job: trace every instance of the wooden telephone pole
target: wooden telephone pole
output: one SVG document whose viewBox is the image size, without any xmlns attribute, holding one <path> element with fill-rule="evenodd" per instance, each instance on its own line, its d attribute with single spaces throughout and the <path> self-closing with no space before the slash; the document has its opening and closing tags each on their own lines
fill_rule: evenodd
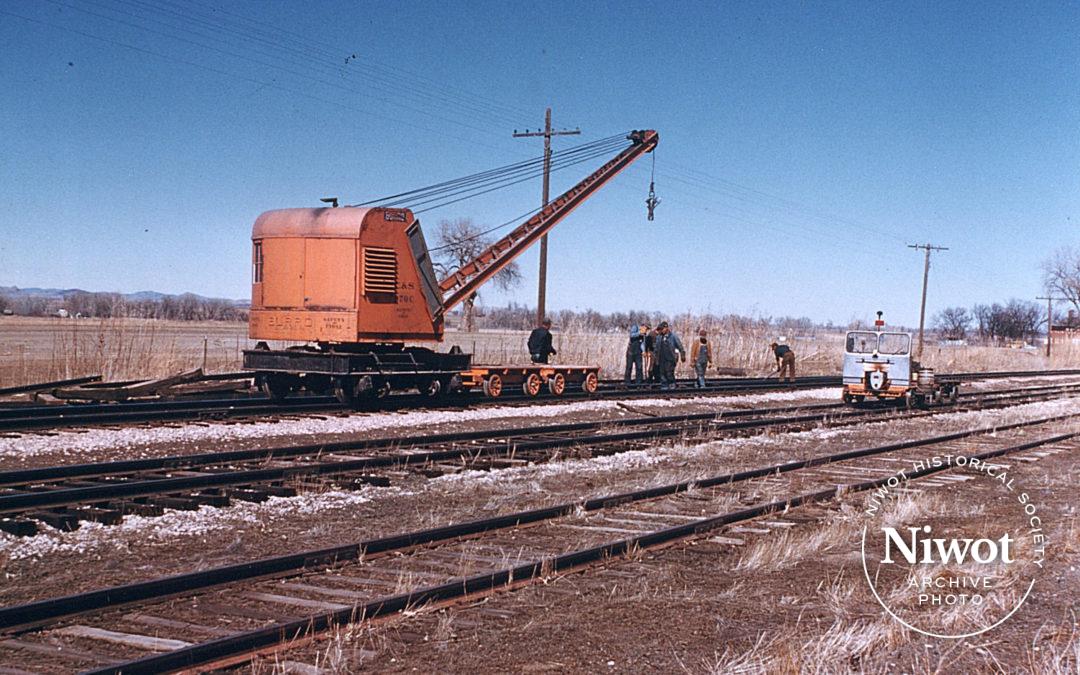
<svg viewBox="0 0 1080 675">
<path fill-rule="evenodd" d="M 908 245 L 909 248 L 918 249 L 923 249 L 925 252 L 925 260 L 920 313 L 919 334 L 917 352 L 917 359 L 921 360 L 923 351 L 924 338 L 925 309 L 927 293 L 928 274 L 930 266 L 930 257 L 931 251 L 941 251 L 950 250 L 946 247 L 935 246 L 928 243 L 924 244 Z"/>
<path fill-rule="evenodd" d="M 553 131 L 551 125 L 551 108 L 547 107 L 545 117 L 545 127 L 543 131 L 531 132 L 527 129 L 520 133 L 515 130 L 513 138 L 542 136 L 544 138 L 542 207 L 547 205 L 549 200 L 549 188 L 551 157 L 551 137 L 558 135 L 577 135 L 581 133 L 580 129 Z M 548 235 L 544 234 L 541 238 L 539 256 L 539 273 L 537 315 L 537 323 L 543 320 L 546 314 L 546 288 L 547 266 Z"/>
<path fill-rule="evenodd" d="M 1052 302 L 1055 300 L 1068 300 L 1065 298 L 1050 296 L 1037 296 L 1036 300 L 1046 300 L 1048 309 L 1047 318 L 1047 332 L 1046 357 L 1049 359 L 1051 355 L 1051 340 L 1052 316 Z"/>
</svg>

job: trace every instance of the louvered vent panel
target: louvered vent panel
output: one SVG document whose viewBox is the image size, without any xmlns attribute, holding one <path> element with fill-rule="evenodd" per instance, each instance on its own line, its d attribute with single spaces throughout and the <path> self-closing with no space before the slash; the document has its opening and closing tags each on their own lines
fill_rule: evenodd
<svg viewBox="0 0 1080 675">
<path fill-rule="evenodd" d="M 396 294 L 397 286 L 397 263 L 395 250 L 387 248 L 367 247 L 364 249 L 363 266 L 363 274 L 364 294 Z"/>
</svg>

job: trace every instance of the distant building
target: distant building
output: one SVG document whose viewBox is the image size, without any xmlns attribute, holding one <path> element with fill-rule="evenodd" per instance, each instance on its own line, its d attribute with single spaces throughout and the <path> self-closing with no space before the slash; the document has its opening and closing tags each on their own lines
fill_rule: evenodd
<svg viewBox="0 0 1080 675">
<path fill-rule="evenodd" d="M 1080 346 L 1080 319 L 1073 310 L 1069 310 L 1067 319 L 1063 322 L 1051 325 L 1049 335 L 1052 346 Z"/>
</svg>

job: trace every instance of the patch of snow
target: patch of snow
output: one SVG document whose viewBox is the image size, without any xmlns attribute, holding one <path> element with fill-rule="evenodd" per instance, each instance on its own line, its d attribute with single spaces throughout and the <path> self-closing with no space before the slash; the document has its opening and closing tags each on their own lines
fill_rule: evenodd
<svg viewBox="0 0 1080 675">
<path fill-rule="evenodd" d="M 240 424 L 190 424 L 177 427 L 96 429 L 91 432 L 61 432 L 47 436 L 29 436 L 0 439 L 0 456 L 30 457 L 48 453 L 73 456 L 118 449 L 145 448 L 156 444 L 207 443 L 217 447 L 230 441 L 305 436 L 363 434 L 377 430 L 446 425 L 458 425 L 502 419 L 527 418 L 533 420 L 557 418 L 572 413 L 620 410 L 617 400 L 597 400 L 568 403 L 526 406 L 487 406 L 464 410 L 434 411 L 412 411 L 401 413 L 357 413 L 344 418 L 308 418 Z M 700 404 L 714 404 L 720 407 L 773 402 L 813 400 L 823 398 L 838 399 L 838 389 L 813 389 L 727 397 L 707 396 L 684 398 L 652 398 L 631 400 L 633 406 L 664 407 Z"/>
<path fill-rule="evenodd" d="M 228 508 L 202 507 L 195 511 L 167 510 L 164 515 L 157 517 L 127 516 L 117 525 L 108 526 L 85 521 L 79 529 L 65 532 L 43 525 L 43 531 L 32 537 L 21 537 L 0 533 L 0 555 L 11 559 L 40 558 L 57 553 L 97 554 L 106 551 L 128 551 L 133 545 L 142 546 L 173 542 L 184 537 L 203 537 L 228 531 L 240 526 L 258 524 L 264 529 L 278 519 L 295 515 L 316 515 L 323 512 L 354 507 L 371 501 L 373 492 L 378 490 L 380 495 L 403 494 L 399 489 L 366 487 L 356 491 L 331 491 L 298 495 L 294 497 L 273 497 L 262 503 L 236 502 Z"/>
</svg>

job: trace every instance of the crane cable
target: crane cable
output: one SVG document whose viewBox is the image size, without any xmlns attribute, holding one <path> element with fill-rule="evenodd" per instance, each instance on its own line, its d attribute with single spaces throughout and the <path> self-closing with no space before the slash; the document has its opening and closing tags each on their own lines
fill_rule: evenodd
<svg viewBox="0 0 1080 675">
<path fill-rule="evenodd" d="M 373 199 L 350 205 L 354 206 L 383 205 L 417 205 L 429 203 L 439 198 L 474 192 L 474 196 L 512 185 L 542 173 L 543 156 L 534 158 L 399 193 Z M 618 134 L 553 153 L 552 170 L 558 170 L 608 153 L 624 143 L 625 134 Z"/>
</svg>

